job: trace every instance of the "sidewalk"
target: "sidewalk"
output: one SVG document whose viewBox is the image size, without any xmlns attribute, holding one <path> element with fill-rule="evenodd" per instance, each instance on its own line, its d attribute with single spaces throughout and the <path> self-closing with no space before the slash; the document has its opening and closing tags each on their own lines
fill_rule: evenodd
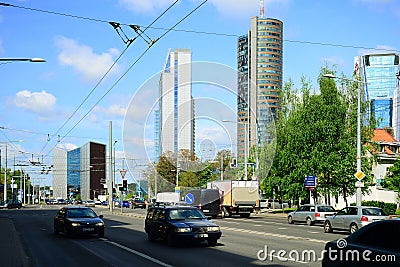
<svg viewBox="0 0 400 267">
<path fill-rule="evenodd" d="M 0 245 L 0 266 L 9 267 L 30 267 L 29 259 L 24 250 L 20 237 L 15 228 L 13 222 L 10 218 L 0 217 L 0 236 L 1 240 Z"/>
</svg>

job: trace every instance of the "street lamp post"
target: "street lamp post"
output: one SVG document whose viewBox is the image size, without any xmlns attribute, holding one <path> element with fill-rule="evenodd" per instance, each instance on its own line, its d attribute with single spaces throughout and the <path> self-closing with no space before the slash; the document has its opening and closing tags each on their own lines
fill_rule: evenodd
<svg viewBox="0 0 400 267">
<path fill-rule="evenodd" d="M 360 87 L 358 84 L 357 89 L 357 153 L 356 157 L 357 165 L 357 173 L 362 173 L 361 168 L 361 92 Z M 357 183 L 356 184 L 356 204 L 357 206 L 361 206 L 362 198 L 361 186 Z M 331 74 L 325 74 L 322 76 L 328 78 L 332 79 L 336 79 L 335 78 L 352 82 L 356 82 L 359 84 L 359 83 L 364 84 L 364 82 L 360 81 L 347 79 L 342 77 L 338 77 Z"/>
<path fill-rule="evenodd" d="M 24 140 L 15 140 L 17 141 L 0 142 L 0 144 L 5 144 L 6 149 L 5 150 L 5 163 L 4 180 L 4 191 L 3 189 L 4 194 L 3 199 L 5 203 L 7 199 L 7 168 L 8 170 L 7 162 L 8 158 L 7 151 L 7 144 L 9 143 L 20 142 L 24 142 Z M 1 151 L 0 149 L 0 153 L 1 155 Z M 0 154 L 0 158 L 1 160 L 1 156 Z"/>
<path fill-rule="evenodd" d="M 245 180 L 247 180 L 248 174 L 248 167 L 247 169 L 248 161 L 248 141 L 247 143 L 248 135 L 248 124 L 242 121 L 241 120 L 236 122 L 228 120 L 222 120 L 222 122 L 226 122 L 235 123 L 243 124 L 245 129 L 244 142 L 245 146 L 244 151 L 244 166 L 245 176 Z"/>
</svg>

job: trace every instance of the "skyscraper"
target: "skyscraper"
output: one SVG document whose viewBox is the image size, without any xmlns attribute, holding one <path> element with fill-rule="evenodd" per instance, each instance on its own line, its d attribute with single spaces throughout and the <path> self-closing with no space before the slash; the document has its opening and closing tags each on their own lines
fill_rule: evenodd
<svg viewBox="0 0 400 267">
<path fill-rule="evenodd" d="M 279 20 L 271 18 L 255 17 L 251 17 L 251 28 L 247 34 L 238 38 L 238 97 L 237 102 L 238 114 L 237 149 L 238 157 L 244 157 L 246 145 L 248 150 L 252 145 L 260 145 L 264 142 L 268 142 L 268 133 L 271 122 L 277 118 L 277 112 L 280 108 L 279 93 L 283 83 L 282 78 L 283 54 L 283 23 Z"/>
<path fill-rule="evenodd" d="M 395 78 L 399 70 L 399 54 L 387 53 L 385 54 L 371 54 L 355 57 L 354 63 L 355 69 L 355 74 L 357 74 L 361 77 L 363 89 L 365 94 L 365 100 L 370 104 L 369 109 L 370 115 L 374 117 L 377 121 L 377 128 L 388 128 L 392 130 L 396 139 L 399 139 L 400 135 L 400 111 L 399 107 L 400 102 L 399 87 L 399 80 Z"/>
<path fill-rule="evenodd" d="M 160 79 L 159 86 L 159 108 L 155 119 L 155 123 L 158 127 L 155 132 L 157 134 L 155 144 L 159 146 L 154 149 L 158 152 L 159 157 L 166 151 L 176 153 L 182 149 L 188 150 L 194 153 L 195 131 L 194 124 L 194 101 L 192 97 L 191 72 L 191 53 L 189 49 L 176 49 L 173 51 L 169 51 L 166 60 Z"/>
</svg>

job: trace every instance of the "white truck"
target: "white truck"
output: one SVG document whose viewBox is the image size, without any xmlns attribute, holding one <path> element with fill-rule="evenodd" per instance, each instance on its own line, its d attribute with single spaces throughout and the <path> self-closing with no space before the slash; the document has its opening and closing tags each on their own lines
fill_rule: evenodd
<svg viewBox="0 0 400 267">
<path fill-rule="evenodd" d="M 162 193 L 157 193 L 156 199 L 156 203 L 162 203 L 175 204 L 179 202 L 180 200 L 180 194 L 177 192 L 160 192 Z"/>
<path fill-rule="evenodd" d="M 235 215 L 240 215 L 240 217 L 244 217 L 248 218 L 253 211 L 259 206 L 260 193 L 259 195 L 259 180 L 226 180 L 224 181 L 215 181 L 207 183 L 207 188 L 212 189 L 218 189 L 223 197 L 221 202 L 222 208 L 222 215 L 223 217 Z"/>
</svg>

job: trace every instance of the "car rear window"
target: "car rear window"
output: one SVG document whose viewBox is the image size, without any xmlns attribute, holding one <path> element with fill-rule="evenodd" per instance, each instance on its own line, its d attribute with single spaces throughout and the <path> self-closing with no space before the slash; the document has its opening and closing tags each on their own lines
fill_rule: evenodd
<svg viewBox="0 0 400 267">
<path fill-rule="evenodd" d="M 335 209 L 331 206 L 319 206 L 318 209 L 319 212 L 335 212 Z"/>
<path fill-rule="evenodd" d="M 387 216 L 387 215 L 382 209 L 378 208 L 363 208 L 362 210 L 362 214 L 364 215 L 381 216 Z"/>
</svg>

